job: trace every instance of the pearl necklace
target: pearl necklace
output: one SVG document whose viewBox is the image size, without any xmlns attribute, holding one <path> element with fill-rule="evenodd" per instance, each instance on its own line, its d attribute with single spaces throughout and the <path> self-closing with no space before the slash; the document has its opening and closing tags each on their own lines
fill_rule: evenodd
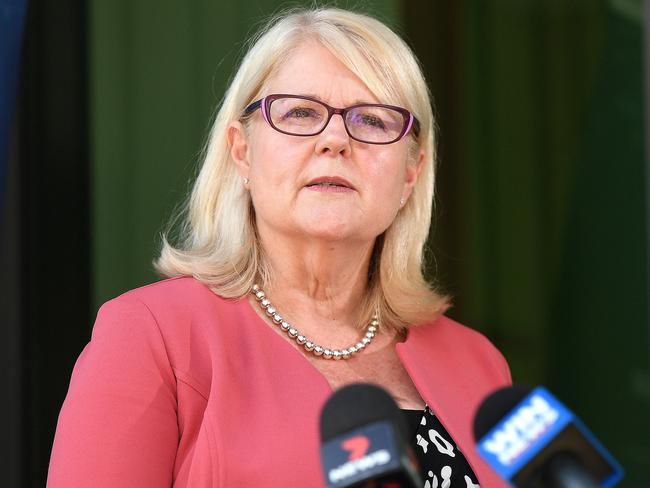
<svg viewBox="0 0 650 488">
<path fill-rule="evenodd" d="M 290 338 L 294 340 L 306 350 L 321 358 L 338 360 L 343 359 L 348 359 L 354 354 L 360 352 L 367 347 L 375 336 L 379 322 L 376 313 L 373 317 L 369 325 L 363 338 L 354 345 L 348 348 L 340 349 L 334 349 L 326 348 L 311 341 L 285 320 L 282 317 L 272 305 L 270 301 L 266 296 L 264 291 L 256 284 L 252 288 L 251 292 L 255 297 L 260 307 L 282 331 L 286 332 Z"/>
</svg>

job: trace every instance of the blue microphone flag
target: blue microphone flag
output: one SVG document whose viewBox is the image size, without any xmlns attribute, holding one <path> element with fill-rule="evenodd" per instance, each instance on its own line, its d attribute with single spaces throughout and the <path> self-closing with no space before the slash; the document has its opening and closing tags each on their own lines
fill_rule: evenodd
<svg viewBox="0 0 650 488">
<path fill-rule="evenodd" d="M 583 457 L 582 462 L 594 472 L 602 486 L 608 488 L 613 486 L 622 478 L 623 472 L 621 467 L 611 455 L 576 416 L 544 388 L 538 387 L 532 391 L 493 427 L 478 443 L 477 448 L 479 453 L 502 478 L 517 486 L 519 480 L 528 478 L 534 470 L 539 469 L 558 450 L 575 452 Z M 553 449 L 548 448 L 553 443 Z"/>
</svg>

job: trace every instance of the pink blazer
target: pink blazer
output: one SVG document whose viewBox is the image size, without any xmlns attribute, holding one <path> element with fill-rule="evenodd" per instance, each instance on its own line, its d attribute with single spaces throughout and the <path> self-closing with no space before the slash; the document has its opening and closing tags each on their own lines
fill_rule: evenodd
<svg viewBox="0 0 650 488">
<path fill-rule="evenodd" d="M 48 484 L 49 488 L 104 487 L 136 488 L 178 487 L 323 487 L 319 457 L 318 412 L 332 391 L 324 377 L 291 345 L 259 317 L 246 300 L 226 301 L 192 278 L 183 277 L 163 281 L 128 292 L 101 307 L 90 340 L 75 365 L 69 390 L 60 414 L 49 467 Z M 510 384 L 510 373 L 504 358 L 482 335 L 443 316 L 432 323 L 410 329 L 407 340 L 397 345 L 397 353 L 419 392 L 450 433 L 476 473 L 483 488 L 506 487 L 476 454 L 470 426 L 477 405 L 493 389 Z"/>
</svg>

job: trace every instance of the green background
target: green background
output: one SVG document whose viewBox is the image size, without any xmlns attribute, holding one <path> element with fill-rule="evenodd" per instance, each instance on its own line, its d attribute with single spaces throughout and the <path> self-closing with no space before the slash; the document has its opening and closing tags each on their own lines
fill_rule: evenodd
<svg viewBox="0 0 650 488">
<path fill-rule="evenodd" d="M 440 128 L 441 152 L 429 271 L 455 298 L 450 315 L 486 333 L 500 347 L 510 362 L 515 382 L 546 385 L 579 414 L 626 468 L 625 487 L 650 487 L 650 342 L 648 323 L 647 192 L 644 155 L 642 25 L 640 0 L 531 0 L 387 1 L 377 2 L 339 2 L 340 7 L 354 5 L 385 20 L 407 39 L 424 64 L 433 95 Z M 124 291 L 157 279 L 151 266 L 158 244 L 158 235 L 188 189 L 215 110 L 247 37 L 272 13 L 289 4 L 272 1 L 93 1 L 89 5 L 92 188 L 93 288 L 95 307 Z"/>
</svg>

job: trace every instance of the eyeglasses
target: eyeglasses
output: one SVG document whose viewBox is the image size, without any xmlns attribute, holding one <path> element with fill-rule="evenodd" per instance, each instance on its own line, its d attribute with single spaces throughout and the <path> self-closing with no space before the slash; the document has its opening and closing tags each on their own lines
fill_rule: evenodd
<svg viewBox="0 0 650 488">
<path fill-rule="evenodd" d="M 321 133 L 326 127 L 334 114 L 339 114 L 343 118 L 345 129 L 351 138 L 363 143 L 376 144 L 390 144 L 398 141 L 411 131 L 417 138 L 420 128 L 419 121 L 406 109 L 395 106 L 380 104 L 358 104 L 345 108 L 335 108 L 313 98 L 295 95 L 273 94 L 251 103 L 244 111 L 244 116 L 248 116 L 260 107 L 264 119 L 273 129 L 285 134 L 297 136 L 312 136 Z"/>
</svg>

